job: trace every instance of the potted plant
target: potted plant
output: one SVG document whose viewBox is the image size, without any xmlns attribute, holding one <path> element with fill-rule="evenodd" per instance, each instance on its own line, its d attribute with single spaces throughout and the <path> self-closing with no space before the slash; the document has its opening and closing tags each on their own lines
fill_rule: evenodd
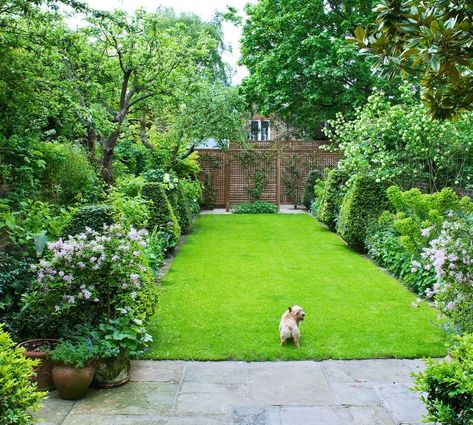
<svg viewBox="0 0 473 425">
<path fill-rule="evenodd" d="M 60 342 L 56 339 L 48 339 L 44 338 L 42 339 L 35 339 L 24 341 L 17 345 L 24 350 L 23 355 L 30 359 L 39 361 L 34 367 L 35 375 L 30 379 L 37 383 L 37 389 L 40 391 L 51 390 L 56 389 L 52 379 L 52 370 L 54 363 L 48 356 L 48 352 L 52 350 Z"/>
<path fill-rule="evenodd" d="M 85 396 L 94 377 L 95 369 L 93 362 L 96 358 L 97 352 L 90 339 L 75 343 L 68 341 L 64 341 L 58 344 L 49 354 L 51 359 L 55 361 L 52 371 L 52 379 L 61 397 L 67 400 L 76 400 Z"/>
<path fill-rule="evenodd" d="M 107 388 L 116 387 L 127 383 L 130 379 L 130 356 L 135 356 L 143 353 L 148 342 L 152 341 L 151 337 L 146 331 L 141 320 L 136 318 L 132 309 L 119 309 L 120 316 L 105 323 L 100 324 L 98 330 L 94 334 L 94 338 L 97 346 L 98 358 L 95 364 L 96 370 L 92 386 L 98 388 Z"/>
</svg>

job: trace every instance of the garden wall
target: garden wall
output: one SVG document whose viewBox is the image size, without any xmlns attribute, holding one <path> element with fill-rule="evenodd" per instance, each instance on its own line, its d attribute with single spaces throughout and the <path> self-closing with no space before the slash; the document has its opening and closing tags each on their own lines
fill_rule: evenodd
<svg viewBox="0 0 473 425">
<path fill-rule="evenodd" d="M 321 146 L 327 143 L 326 141 L 292 141 L 277 141 L 251 142 L 249 149 L 243 149 L 237 145 L 231 144 L 229 150 L 225 151 L 213 149 L 198 149 L 201 172 L 200 178 L 203 183 L 208 196 L 213 197 L 213 206 L 228 209 L 232 206 L 242 202 L 249 201 L 257 195 L 259 199 L 280 205 L 289 204 L 296 204 L 300 205 L 305 181 L 309 172 L 315 168 L 322 172 L 327 167 L 331 168 L 336 167 L 341 154 L 322 150 Z"/>
</svg>

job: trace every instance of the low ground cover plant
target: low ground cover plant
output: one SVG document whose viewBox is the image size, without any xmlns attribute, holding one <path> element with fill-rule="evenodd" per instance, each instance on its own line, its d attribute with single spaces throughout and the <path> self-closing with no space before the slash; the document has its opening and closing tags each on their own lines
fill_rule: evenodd
<svg viewBox="0 0 473 425">
<path fill-rule="evenodd" d="M 256 201 L 252 202 L 247 202 L 236 205 L 232 208 L 232 213 L 237 214 L 274 214 L 278 212 L 278 207 L 275 205 L 268 202 L 262 201 Z"/>
</svg>

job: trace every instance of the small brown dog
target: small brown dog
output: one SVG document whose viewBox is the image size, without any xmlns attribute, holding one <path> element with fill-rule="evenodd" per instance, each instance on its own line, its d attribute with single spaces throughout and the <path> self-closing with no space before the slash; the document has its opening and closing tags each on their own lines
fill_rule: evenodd
<svg viewBox="0 0 473 425">
<path fill-rule="evenodd" d="M 289 307 L 287 311 L 282 315 L 281 320 L 279 326 L 280 338 L 280 342 L 282 346 L 288 339 L 292 338 L 296 347 L 300 349 L 300 335 L 299 324 L 305 317 L 305 313 L 301 307 L 297 305 L 293 305 L 292 307 Z"/>
</svg>

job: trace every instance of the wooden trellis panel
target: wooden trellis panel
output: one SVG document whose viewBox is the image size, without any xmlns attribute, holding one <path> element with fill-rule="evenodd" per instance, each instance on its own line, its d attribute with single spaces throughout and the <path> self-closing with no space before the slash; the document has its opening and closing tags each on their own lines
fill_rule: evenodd
<svg viewBox="0 0 473 425">
<path fill-rule="evenodd" d="M 213 185 L 213 191 L 215 195 L 214 207 L 229 207 L 250 200 L 250 190 L 254 185 L 255 177 L 258 172 L 264 172 L 264 188 L 259 199 L 277 204 L 301 204 L 303 189 L 308 173 L 314 169 L 318 169 L 322 172 L 326 167 L 335 168 L 341 155 L 320 149 L 325 142 L 321 141 L 268 141 L 252 143 L 251 148 L 251 161 L 243 160 L 248 151 L 236 145 L 230 145 L 229 151 L 223 151 L 212 149 L 199 149 L 200 163 L 202 170 L 200 178 L 202 182 Z M 296 176 L 297 186 L 291 195 L 290 175 Z"/>
</svg>

